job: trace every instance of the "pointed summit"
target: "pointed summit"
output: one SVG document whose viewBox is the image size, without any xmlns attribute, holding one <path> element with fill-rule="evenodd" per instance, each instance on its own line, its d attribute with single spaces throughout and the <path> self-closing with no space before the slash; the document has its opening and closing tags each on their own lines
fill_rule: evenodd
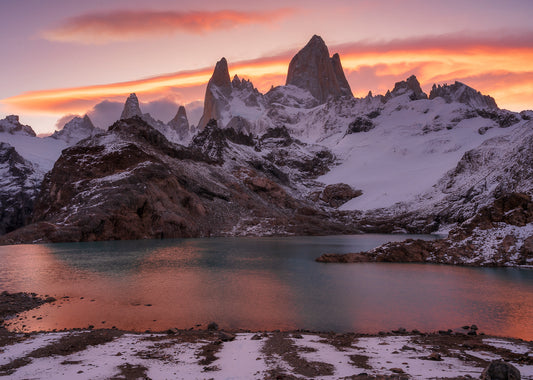
<svg viewBox="0 0 533 380">
<path fill-rule="evenodd" d="M 330 97 L 336 97 L 344 95 L 351 95 L 351 91 L 344 75 L 338 54 L 330 59 L 328 48 L 320 36 L 314 35 L 304 48 L 299 51 L 292 59 L 289 65 L 286 84 L 295 86 L 309 91 L 320 103 L 324 103 Z"/>
<path fill-rule="evenodd" d="M 231 81 L 229 73 L 228 65 L 226 60 L 224 57 L 219 61 L 217 62 L 212 76 L 208 84 L 214 85 L 218 87 L 224 91 L 231 91 Z"/>
<path fill-rule="evenodd" d="M 226 98 L 231 95 L 232 88 L 232 84 L 229 73 L 228 66 L 226 59 L 224 58 L 217 62 L 212 76 L 207 85 L 204 103 L 204 111 L 197 127 L 201 130 L 207 125 L 208 121 L 212 119 L 216 120 L 220 119 L 221 111 L 228 103 Z"/>
<path fill-rule="evenodd" d="M 131 93 L 127 99 L 124 106 L 120 119 L 125 119 L 130 118 L 134 116 L 138 116 L 140 117 L 142 116 L 142 112 L 141 112 L 138 99 L 135 93 Z"/>
<path fill-rule="evenodd" d="M 180 138 L 183 139 L 188 136 L 189 132 L 189 124 L 188 120 L 184 106 L 180 106 L 175 116 L 168 124 L 171 128 L 175 130 Z"/>
</svg>

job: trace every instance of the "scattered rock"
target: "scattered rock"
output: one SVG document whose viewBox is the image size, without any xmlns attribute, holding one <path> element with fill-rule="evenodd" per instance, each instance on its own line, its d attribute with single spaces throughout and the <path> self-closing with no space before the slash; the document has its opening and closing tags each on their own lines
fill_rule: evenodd
<svg viewBox="0 0 533 380">
<path fill-rule="evenodd" d="M 443 360 L 440 353 L 434 352 L 427 356 L 428 361 L 429 360 L 436 361 L 441 361 Z"/>
<path fill-rule="evenodd" d="M 208 324 L 207 329 L 207 330 L 214 331 L 218 330 L 219 328 L 218 324 L 216 322 L 212 322 Z"/>
<path fill-rule="evenodd" d="M 226 342 L 235 340 L 236 336 L 233 334 L 221 331 L 219 334 L 219 337 L 222 342 Z"/>
<path fill-rule="evenodd" d="M 336 208 L 340 206 L 350 200 L 361 195 L 362 195 L 362 191 L 353 189 L 348 185 L 343 183 L 339 183 L 326 186 L 319 198 L 331 206 Z"/>
</svg>

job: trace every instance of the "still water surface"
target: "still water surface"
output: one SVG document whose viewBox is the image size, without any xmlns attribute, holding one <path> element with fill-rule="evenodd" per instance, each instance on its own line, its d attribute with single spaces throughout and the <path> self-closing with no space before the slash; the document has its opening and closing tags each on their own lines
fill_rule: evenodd
<svg viewBox="0 0 533 380">
<path fill-rule="evenodd" d="M 351 331 L 372 333 L 402 327 L 427 331 L 459 327 L 465 324 L 476 323 L 485 333 L 533 340 L 533 271 L 505 268 L 473 268 L 416 264 L 320 264 L 313 259 L 325 252 L 345 253 L 370 249 L 387 241 L 405 239 L 405 235 L 368 235 L 349 236 L 268 238 L 228 238 L 134 241 L 10 246 L 0 247 L 0 290 L 37 292 L 61 298 L 58 302 L 26 313 L 24 320 L 12 322 L 11 329 L 40 330 L 96 326 L 142 331 L 149 329 L 188 328 L 215 321 L 223 328 L 264 329 L 305 329 L 325 331 Z"/>
</svg>

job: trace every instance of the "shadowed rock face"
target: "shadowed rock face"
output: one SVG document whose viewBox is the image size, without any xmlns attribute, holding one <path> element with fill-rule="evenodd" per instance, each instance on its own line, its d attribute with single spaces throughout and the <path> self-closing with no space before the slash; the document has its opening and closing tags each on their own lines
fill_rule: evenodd
<svg viewBox="0 0 533 380">
<path fill-rule="evenodd" d="M 211 119 L 218 120 L 220 119 L 222 110 L 227 104 L 226 98 L 230 96 L 232 88 L 231 80 L 229 74 L 228 65 L 226 59 L 222 58 L 216 65 L 212 76 L 207 85 L 204 103 L 204 111 L 198 125 L 200 130 L 204 128 Z"/>
<path fill-rule="evenodd" d="M 353 95 L 351 89 L 347 80 L 344 73 L 340 59 L 339 53 L 335 53 L 331 58 L 331 61 L 342 96 L 347 96 L 352 97 Z"/>
<path fill-rule="evenodd" d="M 336 97 L 344 95 L 351 95 L 351 90 L 342 70 L 342 66 L 338 54 L 330 58 L 328 49 L 321 37 L 314 35 L 306 46 L 297 53 L 290 62 L 288 71 L 286 84 L 295 86 L 309 91 L 320 103 L 324 103 L 330 97 Z"/>
<path fill-rule="evenodd" d="M 185 108 L 182 106 L 180 106 L 175 117 L 167 124 L 174 130 L 175 130 L 180 138 L 183 139 L 188 136 L 190 132 L 190 128 Z"/>
</svg>

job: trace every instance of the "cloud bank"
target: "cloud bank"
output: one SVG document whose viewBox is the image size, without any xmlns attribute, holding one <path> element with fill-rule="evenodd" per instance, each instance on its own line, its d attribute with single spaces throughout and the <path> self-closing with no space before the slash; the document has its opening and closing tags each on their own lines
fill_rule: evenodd
<svg viewBox="0 0 533 380">
<path fill-rule="evenodd" d="M 192 34 L 201 34 L 217 30 L 229 29 L 244 25 L 257 24 L 271 24 L 294 13 L 294 9 L 284 8 L 270 11 L 259 11 L 249 12 L 232 10 L 179 12 L 175 11 L 156 11 L 150 10 L 138 11 L 120 10 L 104 12 L 89 13 L 67 19 L 61 25 L 43 32 L 42 37 L 51 41 L 83 43 L 84 44 L 96 44 L 135 39 L 141 37 L 157 36 L 181 32 Z"/>
</svg>

